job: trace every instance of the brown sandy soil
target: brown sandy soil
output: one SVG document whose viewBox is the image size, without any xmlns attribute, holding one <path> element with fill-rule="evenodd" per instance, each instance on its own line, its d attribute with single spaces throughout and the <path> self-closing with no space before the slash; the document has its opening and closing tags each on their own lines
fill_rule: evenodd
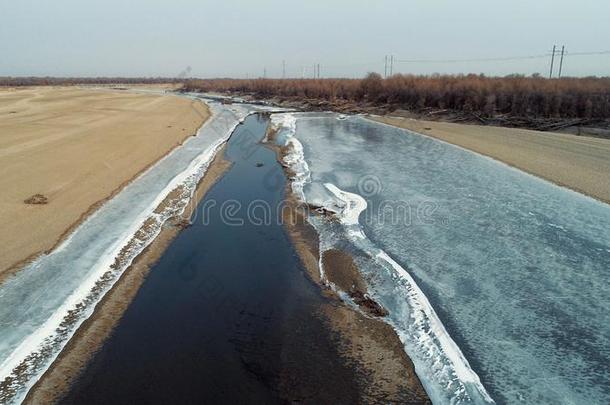
<svg viewBox="0 0 610 405">
<path fill-rule="evenodd" d="M 191 213 L 188 206 L 186 211 L 181 217 L 168 221 L 157 238 L 138 256 L 113 287 L 96 307 L 94 314 L 84 322 L 53 364 L 30 391 L 26 399 L 26 404 L 54 403 L 65 394 L 87 364 L 109 336 L 136 294 L 148 274 L 150 269 L 159 259 L 165 250 L 182 229 L 183 222 L 189 219 Z M 205 175 L 199 184 L 190 207 L 195 207 L 207 192 L 230 167 L 231 163 L 223 158 L 224 146 L 210 165 Z M 160 205 L 160 208 L 173 198 L 171 193 Z"/>
<path fill-rule="evenodd" d="M 90 84 L 86 85 L 82 84 L 74 86 L 83 89 L 101 90 L 122 91 L 132 90 L 136 91 L 149 91 L 160 92 L 175 93 L 182 85 L 179 83 L 153 83 L 149 84 L 143 83 L 119 84 Z"/>
<path fill-rule="evenodd" d="M 363 311 L 370 315 L 379 317 L 388 316 L 387 310 L 369 296 L 367 290 L 367 285 L 362 277 L 360 272 L 351 255 L 336 249 L 331 249 L 323 252 L 322 257 L 322 263 L 325 273 L 326 279 L 341 290 L 347 293 L 354 302 Z"/>
<path fill-rule="evenodd" d="M 83 219 L 135 177 L 190 136 L 194 134 L 209 115 L 207 107 L 202 103 L 170 95 L 139 94 L 116 90 L 99 91 L 73 87 L 31 87 L 15 89 L 0 89 L 0 205 L 0 247 L 0 280 L 36 255 L 50 250 Z M 48 199 L 46 204 L 25 204 L 25 200 L 39 193 Z"/>
<path fill-rule="evenodd" d="M 390 403 L 427 404 L 431 403 L 414 370 L 414 365 L 405 352 L 403 346 L 392 327 L 381 320 L 365 316 L 344 305 L 327 305 L 321 309 L 326 318 L 329 326 L 339 336 L 337 340 L 339 352 L 348 359 L 357 369 L 362 371 L 363 384 L 362 403 Z"/>
<path fill-rule="evenodd" d="M 579 192 L 583 193 L 610 204 L 610 140 L 558 133 L 543 132 L 521 129 L 426 121 L 405 118 L 372 116 L 371 119 L 431 136 L 491 157 L 524 171 Z"/>
<path fill-rule="evenodd" d="M 322 288 L 322 294 L 331 299 L 331 303 L 320 308 L 320 313 L 326 324 L 337 336 L 338 349 L 345 358 L 360 374 L 362 390 L 362 403 L 397 403 L 430 404 L 429 399 L 415 372 L 413 364 L 406 354 L 403 346 L 395 331 L 378 317 L 385 315 L 385 309 L 378 307 L 371 311 L 369 305 L 378 306 L 374 301 L 365 303 L 354 300 L 364 312 L 359 312 L 342 302 L 340 297 L 326 285 L 320 276 L 319 262 L 320 258 L 318 233 L 306 220 L 307 208 L 298 202 L 288 182 L 286 190 L 285 208 L 282 212 L 282 219 L 291 240 L 306 270 L 308 276 Z M 347 293 L 356 291 L 366 294 L 366 283 L 362 278 L 351 256 L 338 250 L 323 252 L 322 257 L 326 280 L 331 282 Z M 281 165 L 286 150 L 273 145 L 274 134 L 271 130 L 268 134 L 268 146 L 276 150 Z M 288 179 L 293 174 L 289 168 L 283 165 Z"/>
<path fill-rule="evenodd" d="M 322 256 L 322 263 L 326 277 L 342 290 L 347 292 L 357 290 L 366 293 L 367 289 L 366 284 L 362 278 L 358 269 L 350 255 L 339 250 L 333 249 L 324 252 Z"/>
<path fill-rule="evenodd" d="M 358 312 L 341 302 L 337 294 L 325 287 L 320 278 L 318 263 L 319 258 L 317 233 L 306 220 L 301 209 L 293 207 L 296 201 L 287 189 L 287 205 L 294 208 L 284 210 L 284 223 L 295 247 L 309 276 L 323 288 L 323 294 L 332 299 L 331 303 L 320 308 L 321 315 L 330 329 L 337 335 L 338 350 L 355 369 L 359 371 L 362 389 L 363 403 L 378 403 L 382 398 L 384 403 L 430 403 L 428 397 L 415 372 L 413 364 L 404 351 L 404 347 L 393 328 L 378 318 Z M 366 293 L 366 286 L 350 256 L 337 250 L 323 253 L 326 258 L 324 262 L 325 274 L 328 280 L 347 292 L 355 288 Z M 360 305 L 364 312 L 371 313 L 367 309 Z"/>
</svg>

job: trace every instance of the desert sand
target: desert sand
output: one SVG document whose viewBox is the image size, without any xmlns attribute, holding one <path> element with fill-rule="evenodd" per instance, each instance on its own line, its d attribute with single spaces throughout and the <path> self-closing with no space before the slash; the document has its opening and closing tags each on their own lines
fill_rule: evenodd
<svg viewBox="0 0 610 405">
<path fill-rule="evenodd" d="M 426 121 L 396 117 L 376 117 L 369 117 L 380 122 L 404 128 L 448 142 L 488 156 L 524 171 L 610 204 L 610 140 L 558 133 L 536 131 L 520 129 Z"/>
<path fill-rule="evenodd" d="M 207 107 L 200 102 L 172 95 L 135 93 L 108 89 L 100 90 L 71 87 L 38 87 L 19 89 L 0 89 L 0 220 L 0 281 L 30 259 L 43 252 L 50 250 L 83 219 L 140 173 L 196 132 L 209 115 Z M 47 204 L 27 204 L 23 202 L 36 194 L 44 196 Z"/>
</svg>

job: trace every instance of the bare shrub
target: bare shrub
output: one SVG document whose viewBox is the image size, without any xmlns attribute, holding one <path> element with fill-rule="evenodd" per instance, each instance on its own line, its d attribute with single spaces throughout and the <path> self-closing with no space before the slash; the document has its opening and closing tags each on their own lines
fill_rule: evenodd
<svg viewBox="0 0 610 405">
<path fill-rule="evenodd" d="M 395 75 L 386 79 L 375 73 L 370 73 L 363 79 L 228 79 L 188 80 L 183 86 L 183 91 L 196 91 L 250 94 L 263 98 L 275 97 L 290 99 L 302 98 L 322 100 L 332 102 L 339 100 L 350 102 L 364 102 L 412 110 L 441 109 L 476 113 L 483 117 L 503 115 L 543 118 L 584 118 L 605 119 L 610 118 L 610 78 L 599 78 L 595 77 L 577 78 L 545 79 L 539 76 L 526 77 L 522 75 L 512 75 L 504 77 L 487 77 L 483 75 L 433 75 L 429 76 Z"/>
</svg>

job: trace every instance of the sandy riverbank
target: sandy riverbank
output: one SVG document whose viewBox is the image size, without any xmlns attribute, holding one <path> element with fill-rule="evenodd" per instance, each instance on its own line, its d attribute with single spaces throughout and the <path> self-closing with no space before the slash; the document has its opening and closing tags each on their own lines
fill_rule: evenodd
<svg viewBox="0 0 610 405">
<path fill-rule="evenodd" d="M 322 282 L 318 264 L 319 254 L 317 233 L 301 214 L 302 210 L 294 207 L 285 211 L 284 223 L 306 270 L 311 279 L 318 283 L 326 296 L 332 299 L 332 303 L 320 309 L 320 314 L 325 320 L 327 325 L 337 336 L 337 346 L 339 351 L 359 373 L 364 381 L 363 400 L 375 402 L 384 397 L 388 403 L 429 403 L 429 399 L 415 372 L 413 363 L 406 354 L 403 346 L 394 329 L 380 318 L 373 315 L 364 315 L 370 312 L 368 306 L 360 305 L 362 312 L 355 310 L 343 302 L 337 293 L 328 287 L 324 282 L 331 282 L 348 294 L 353 286 L 366 292 L 365 282 L 356 270 L 355 264 L 350 256 L 340 251 L 324 252 L 323 257 L 331 255 L 332 259 L 324 258 L 326 280 Z M 298 204 L 293 197 L 288 197 L 287 205 Z"/>
<path fill-rule="evenodd" d="M 306 221 L 306 210 L 292 192 L 291 183 L 287 182 L 285 208 L 282 212 L 284 225 L 309 277 L 320 286 L 324 295 L 331 299 L 331 303 L 320 308 L 320 315 L 328 326 L 337 336 L 336 344 L 339 351 L 358 372 L 362 379 L 362 401 L 374 403 L 383 398 L 383 402 L 423 404 L 431 403 L 415 372 L 414 365 L 405 353 L 403 345 L 393 328 L 382 320 L 385 310 L 372 300 L 362 300 L 367 291 L 366 283 L 362 278 L 351 256 L 338 250 L 322 252 L 322 260 L 325 271 L 325 279 L 321 280 L 319 267 L 320 259 L 318 232 Z M 271 130 L 268 136 L 269 146 L 275 149 L 289 179 L 294 173 L 282 163 L 286 150 L 272 145 L 275 133 Z M 356 310 L 342 301 L 338 293 L 329 287 L 328 283 L 345 292 L 360 306 L 361 311 Z"/>
<path fill-rule="evenodd" d="M 25 403 L 29 404 L 48 403 L 54 403 L 65 394 L 96 352 L 110 335 L 125 311 L 134 298 L 149 272 L 150 268 L 156 263 L 170 244 L 178 234 L 182 228 L 184 221 L 188 220 L 193 208 L 204 198 L 207 192 L 230 167 L 231 163 L 223 158 L 224 146 L 218 153 L 200 182 L 191 203 L 183 215 L 168 221 L 156 239 L 139 255 L 98 305 L 93 315 L 86 320 L 55 361 L 28 394 Z M 171 204 L 172 193 L 159 205 Z"/>
<path fill-rule="evenodd" d="M 558 133 L 543 132 L 520 129 L 425 121 L 395 117 L 370 116 L 371 119 L 431 136 L 493 158 L 524 171 L 610 204 L 610 140 Z"/>
<path fill-rule="evenodd" d="M 108 89 L 101 91 L 72 87 L 32 87 L 18 89 L 0 88 L 0 221 L 2 228 L 0 235 L 0 281 L 38 254 L 51 250 L 77 225 L 105 201 L 113 196 L 133 179 L 197 131 L 210 114 L 204 103 L 172 95 L 140 94 Z M 23 201 L 39 193 L 47 199 L 47 204 L 27 204 Z"/>
</svg>

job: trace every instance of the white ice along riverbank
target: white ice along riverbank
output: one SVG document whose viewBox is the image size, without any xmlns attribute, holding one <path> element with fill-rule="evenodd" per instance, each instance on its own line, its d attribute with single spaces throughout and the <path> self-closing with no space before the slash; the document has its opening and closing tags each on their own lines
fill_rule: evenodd
<svg viewBox="0 0 610 405">
<path fill-rule="evenodd" d="M 278 142 L 291 146 L 283 161 L 290 167 L 294 174 L 291 180 L 293 192 L 304 202 L 321 207 L 334 213 L 339 219 L 344 228 L 342 234 L 354 245 L 374 258 L 374 266 L 385 269 L 385 274 L 400 281 L 401 296 L 392 297 L 396 301 L 389 306 L 378 291 L 383 285 L 370 284 L 371 294 L 391 309 L 388 323 L 394 327 L 405 346 L 406 351 L 412 359 L 422 382 L 434 404 L 483 403 L 493 403 L 493 401 L 470 366 L 458 347 L 448 334 L 426 297 L 409 274 L 385 252 L 373 244 L 366 236 L 359 223 L 359 216 L 367 207 L 367 202 L 362 196 L 342 190 L 332 183 L 312 184 L 311 172 L 305 157 L 303 144 L 297 139 L 297 113 L 272 114 L 271 123 L 279 133 Z M 335 248 L 338 237 L 320 218 L 310 217 L 309 220 L 320 234 L 321 243 L 320 250 Z"/>
<path fill-rule="evenodd" d="M 236 126 L 248 115 L 262 109 L 247 105 L 226 105 L 210 102 L 211 116 L 194 137 L 189 138 L 184 144 L 170 153 L 133 181 L 82 223 L 56 250 L 40 257 L 0 285 L 0 403 L 20 403 L 28 391 L 50 365 L 81 324 L 92 314 L 95 306 L 140 252 L 154 240 L 166 220 L 185 209 L 196 187 L 218 150 L 228 139 Z M 171 191 L 179 187 L 182 191 L 180 203 L 161 212 L 155 210 Z"/>
<path fill-rule="evenodd" d="M 321 251 L 333 247 L 350 252 L 370 287 L 369 293 L 391 313 L 386 319 L 397 330 L 425 388 L 435 403 L 487 403 L 490 395 L 500 403 L 569 403 L 610 404 L 610 246 L 610 206 L 464 149 L 419 134 L 353 116 L 340 119 L 333 113 L 300 113 L 296 116 L 296 130 L 284 129 L 278 139 L 298 138 L 299 148 L 292 148 L 291 161 L 304 161 L 309 172 L 295 175 L 309 180 L 299 187 L 309 204 L 331 209 L 342 219 L 339 223 L 317 215 L 309 218 L 320 234 Z M 359 216 L 358 196 L 366 201 L 366 207 Z"/>
</svg>

